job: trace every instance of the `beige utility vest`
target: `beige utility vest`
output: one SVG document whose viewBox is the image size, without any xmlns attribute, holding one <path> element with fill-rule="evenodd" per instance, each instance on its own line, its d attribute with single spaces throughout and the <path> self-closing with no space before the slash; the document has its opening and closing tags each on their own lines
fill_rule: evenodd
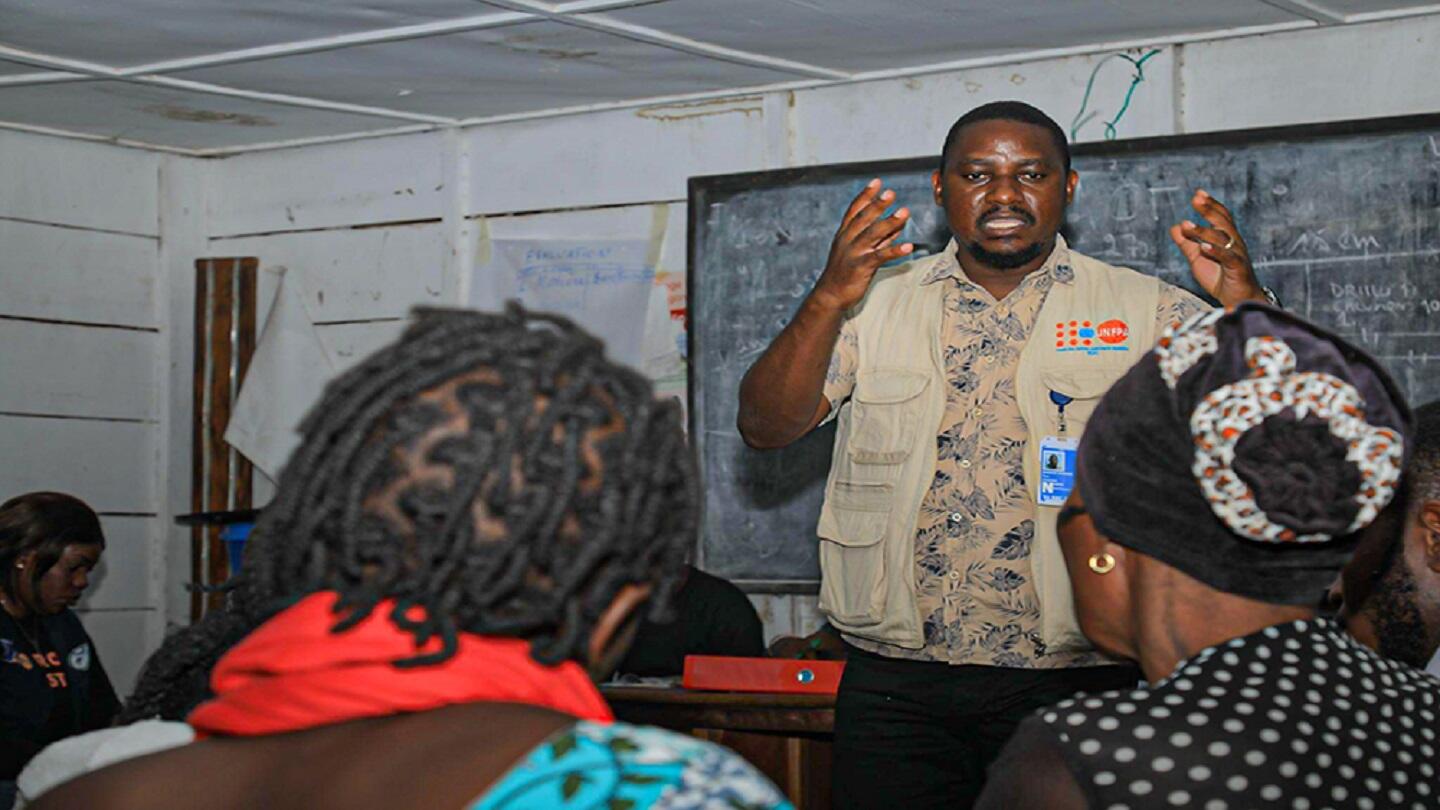
<svg viewBox="0 0 1440 810">
<path fill-rule="evenodd" d="M 858 340 L 857 378 L 851 397 L 839 407 L 833 457 L 817 531 L 822 575 L 820 607 L 837 630 L 863 638 L 915 650 L 923 646 L 922 621 L 916 604 L 914 540 L 921 502 L 933 478 L 937 460 L 937 436 L 944 413 L 948 381 L 944 364 L 943 303 L 945 283 L 920 284 L 943 254 L 881 271 L 852 315 Z M 1016 377 L 1017 399 L 1029 433 L 1023 471 L 1032 504 L 1039 485 L 1039 445 L 1045 436 L 1079 437 L 1100 396 L 1153 345 L 1160 284 L 1155 278 L 1100 262 L 1069 250 L 1059 239 L 1060 262 L 1073 269 L 1073 280 L 1053 283 L 1020 359 Z M 1055 530 L 1056 507 L 1037 506 L 1030 562 L 1041 613 L 1041 637 L 1050 651 L 1089 647 L 1076 624 L 1069 580 Z M 1064 410 L 1064 434 L 1051 390 L 1072 398 Z"/>
</svg>

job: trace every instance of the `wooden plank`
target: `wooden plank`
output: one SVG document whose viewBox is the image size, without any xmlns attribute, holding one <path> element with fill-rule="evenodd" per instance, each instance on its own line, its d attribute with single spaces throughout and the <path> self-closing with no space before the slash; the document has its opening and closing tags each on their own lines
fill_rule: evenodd
<svg viewBox="0 0 1440 810">
<path fill-rule="evenodd" d="M 602 691 L 620 719 L 633 723 L 657 725 L 674 729 L 685 729 L 698 727 L 786 733 L 827 734 L 833 732 L 834 722 L 833 696 L 787 696 L 791 697 L 824 698 L 831 705 L 777 705 L 770 696 L 743 695 L 732 693 L 713 693 L 726 696 L 719 700 L 666 700 L 624 697 L 607 688 Z M 705 693 L 684 693 L 689 697 Z M 651 690 L 655 692 L 684 690 Z"/>
<path fill-rule="evenodd" d="M 0 312 L 4 315 L 158 328 L 155 306 L 159 245 L 156 239 L 58 227 L 0 219 Z"/>
<path fill-rule="evenodd" d="M 1178 97 L 1179 116 L 1187 132 L 1195 132 L 1289 125 L 1305 122 L 1334 121 L 1432 113 L 1440 109 L 1440 83 L 1420 79 L 1435 73 L 1434 43 L 1440 38 L 1440 17 L 1428 16 L 1390 22 L 1186 44 L 1178 79 L 1185 92 Z M 1416 149 L 1430 149 L 1430 143 L 1415 143 Z"/>
<path fill-rule="evenodd" d="M 198 161 L 171 155 L 161 159 L 161 185 L 165 216 L 162 222 L 163 256 L 160 276 L 166 281 L 158 310 L 167 330 L 163 333 L 165 357 L 162 374 L 167 383 L 161 400 L 163 451 L 158 461 L 165 472 L 159 494 L 160 512 L 165 516 L 157 535 L 157 552 L 161 561 L 160 604 L 165 622 L 183 623 L 190 612 L 192 596 L 186 585 L 194 580 L 191 564 L 195 539 L 189 529 L 173 525 L 171 517 L 196 510 L 192 498 L 197 489 L 188 471 L 193 467 L 195 442 L 194 397 L 193 368 L 195 347 L 196 274 L 195 257 L 204 255 L 208 178 L 212 161 Z"/>
<path fill-rule="evenodd" d="M 236 331 L 237 341 L 236 345 L 237 373 L 235 388 L 237 394 L 244 381 L 255 350 L 257 335 L 256 319 L 258 259 L 251 257 L 240 259 L 238 284 L 239 304 L 239 320 Z M 253 466 L 249 460 L 237 453 L 235 472 L 235 496 L 232 507 L 236 509 L 250 508 L 253 503 Z"/>
<path fill-rule="evenodd" d="M 0 217 L 12 218 L 154 236 L 158 234 L 159 154 L 12 131 L 0 131 L 0 190 Z"/>
<path fill-rule="evenodd" d="M 196 263 L 194 400 L 191 503 L 193 511 L 225 511 L 251 506 L 253 493 L 253 467 L 224 441 L 223 435 L 231 416 L 234 396 L 249 369 L 256 342 L 258 262 L 256 257 L 197 259 Z M 191 581 L 203 585 L 218 585 L 229 579 L 230 571 L 220 527 L 197 527 L 191 531 Z M 192 620 L 198 619 L 204 612 L 224 606 L 222 593 L 196 594 L 191 599 Z"/>
<path fill-rule="evenodd" d="M 790 594 L 775 594 L 749 593 L 747 595 L 762 622 L 764 637 L 767 645 L 782 637 L 798 635 Z"/>
<path fill-rule="evenodd" d="M 209 233 L 224 236 L 279 232 L 387 222 L 439 219 L 443 213 L 447 181 L 442 168 L 443 145 L 440 134 L 427 133 L 241 155 L 215 162 L 214 187 L 226 190 L 211 203 Z"/>
<path fill-rule="evenodd" d="M 708 705 L 641 703 L 614 704 L 618 715 L 628 722 L 676 727 L 680 724 L 699 727 L 727 728 L 756 731 L 795 733 L 831 733 L 834 726 L 834 709 L 806 708 L 774 708 L 743 706 L 728 707 Z"/>
<path fill-rule="evenodd" d="M 207 376 L 209 410 L 205 417 L 206 433 L 205 450 L 208 456 L 208 471 L 205 482 L 207 511 L 221 511 L 231 508 L 230 478 L 231 474 L 230 448 L 222 439 L 230 417 L 234 389 L 231 375 L 234 347 L 231 342 L 235 300 L 234 280 L 238 263 L 235 259 L 211 259 L 209 263 L 211 275 Z M 224 582 L 228 576 L 228 566 L 223 543 L 219 538 L 220 527 L 206 529 L 206 540 L 209 552 L 203 583 L 214 585 Z M 207 611 L 223 607 L 223 594 L 211 593 L 206 597 Z"/>
<path fill-rule="evenodd" d="M 1087 81 L 1104 55 L 1070 57 L 842 86 L 818 88 L 797 93 L 791 115 L 794 144 L 791 165 L 809 165 L 939 155 L 947 132 L 956 119 L 970 109 L 997 100 L 1020 98 L 1048 113 L 1068 131 Z M 1166 135 L 1174 133 L 1174 49 L 1166 48 L 1145 63 L 1145 79 L 1136 88 L 1118 130 L 1122 138 Z M 1103 122 L 1113 117 L 1117 101 L 1125 96 L 1134 73 L 1130 65 L 1117 59 L 1096 73 L 1090 108 L 1101 110 L 1078 130 L 1077 142 L 1103 140 Z M 930 199 L 900 201 L 914 207 L 931 205 Z"/>
<path fill-rule="evenodd" d="M 316 322 L 334 322 L 403 317 L 417 304 L 442 305 L 444 258 L 449 249 L 444 229 L 438 222 L 398 226 L 279 234 L 239 239 L 214 239 L 208 249 L 214 255 L 260 256 L 265 269 L 287 268 L 287 283 L 298 281 L 302 286 L 307 311 Z"/>
<path fill-rule="evenodd" d="M 686 199 L 686 181 L 690 176 L 729 173 L 782 164 L 769 146 L 769 128 L 760 95 L 749 101 L 732 99 L 714 105 L 711 110 L 671 106 L 602 112 L 585 115 L 582 127 L 573 116 L 488 125 L 465 131 L 469 149 L 476 162 L 467 194 L 467 215 L 625 204 Z M 616 144 L 646 144 L 644 149 L 617 149 Z M 853 91 L 857 98 L 870 99 L 863 85 Z"/>
<path fill-rule="evenodd" d="M 156 419 L 155 353 L 159 350 L 160 334 L 129 330 L 0 319 L 0 378 L 9 382 L 0 386 L 0 412 L 55 416 L 98 417 L 117 419 Z"/>
<path fill-rule="evenodd" d="M 795 737 L 787 737 L 784 741 L 784 791 L 798 807 L 806 806 L 805 756 L 804 758 L 805 740 Z"/>
<path fill-rule="evenodd" d="M 833 740 L 821 737 L 808 737 L 801 741 L 801 786 L 797 796 L 806 808 L 828 808 L 832 806 Z"/>
<path fill-rule="evenodd" d="M 726 746 L 750 762 L 786 793 L 798 810 L 829 807 L 833 749 L 834 695 L 713 693 L 673 689 L 606 686 L 601 691 L 619 719 L 632 724 L 655 725 Z"/>
<path fill-rule="evenodd" d="M 90 585 L 78 607 L 84 609 L 132 609 L 158 607 L 150 583 L 153 550 L 152 541 L 161 523 L 161 518 L 144 516 L 101 515 L 101 524 L 106 540 L 106 548 L 99 566 L 90 576 Z"/>
<path fill-rule="evenodd" d="M 408 320 L 382 320 L 341 324 L 323 325 L 316 328 L 316 333 L 328 353 L 335 361 L 337 374 L 342 373 L 382 347 L 398 339 L 408 324 Z"/>
<path fill-rule="evenodd" d="M 141 666 L 153 651 L 150 638 L 158 638 L 158 633 L 152 634 L 150 626 L 158 621 L 156 610 L 76 610 L 81 622 L 92 639 L 101 661 L 118 694 L 123 698 L 132 692 Z"/>
<path fill-rule="evenodd" d="M 205 495 L 206 469 L 204 414 L 206 352 L 205 348 L 208 329 L 209 263 L 203 259 L 195 262 L 195 293 L 193 327 L 194 358 L 192 375 L 191 492 L 190 505 L 192 513 L 206 511 L 206 499 Z M 200 583 L 204 581 L 203 565 L 206 529 L 196 526 L 191 529 L 190 570 L 190 583 Z M 191 621 L 198 620 L 202 614 L 204 601 L 201 592 L 191 590 Z"/>
<path fill-rule="evenodd" d="M 54 490 L 74 494 L 99 512 L 150 513 L 157 511 L 152 471 L 158 427 L 153 424 L 10 416 L 0 415 L 0 458 L 8 461 L 0 467 L 0 493 L 11 495 L 37 490 Z"/>
<path fill-rule="evenodd" d="M 660 688 L 618 685 L 607 685 L 601 689 L 608 701 L 615 703 L 681 705 L 695 707 L 736 707 L 770 709 L 832 709 L 836 699 L 834 695 L 813 693 L 754 693 L 690 690 L 682 688 Z"/>
<path fill-rule="evenodd" d="M 602 208 L 539 212 L 514 215 L 496 215 L 488 217 L 486 223 L 491 239 L 534 239 L 555 238 L 578 239 L 645 239 L 649 234 L 653 220 L 652 205 L 638 204 Z M 679 269 L 684 267 L 683 245 L 685 229 L 684 203 L 673 203 L 668 224 L 674 226 L 678 217 L 681 245 Z"/>
</svg>

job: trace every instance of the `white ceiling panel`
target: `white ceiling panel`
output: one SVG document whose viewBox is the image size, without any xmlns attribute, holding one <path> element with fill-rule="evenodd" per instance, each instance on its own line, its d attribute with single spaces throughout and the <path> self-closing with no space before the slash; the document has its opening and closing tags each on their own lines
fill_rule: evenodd
<svg viewBox="0 0 1440 810">
<path fill-rule="evenodd" d="M 176 73 L 175 77 L 259 91 L 306 96 L 419 113 L 464 118 L 506 114 L 629 99 L 768 84 L 796 79 L 796 75 L 706 58 L 608 34 L 551 22 L 534 22 L 500 28 L 215 67 Z"/>
<path fill-rule="evenodd" d="M 496 9 L 468 0 L 241 0 L 0 0 L 0 43 L 33 51 L 120 66 L 139 64 L 209 53 L 429 22 L 440 19 L 492 13 Z"/>
<path fill-rule="evenodd" d="M 1329 11 L 1345 14 L 1365 14 L 1405 9 L 1416 9 L 1436 6 L 1435 0 L 1310 0 L 1314 5 Z"/>
<path fill-rule="evenodd" d="M 853 0 L 726 0 L 723 14 L 716 13 L 715 0 L 672 0 L 663 3 L 607 12 L 604 16 L 730 47 L 845 70 L 879 70 L 1088 43 L 1148 38 L 1170 34 L 1295 21 L 1298 17 L 1255 0 L 1210 0 L 1204 3 L 1157 2 L 1137 3 L 1124 0 L 1010 0 L 1002 3 L 991 0 L 907 0 L 893 3 Z"/>
<path fill-rule="evenodd" d="M 1387 15 L 1440 12 L 1438 0 L 1079 0 L 495 0 L 0 0 L 0 122 L 176 147 L 226 149 L 308 138 L 386 132 L 416 121 L 433 124 L 701 93 L 724 94 L 795 80 L 848 81 L 893 69 L 905 76 L 946 70 L 969 60 L 993 62 L 1033 59 L 1052 49 L 1101 50 L 1120 42 L 1194 41 L 1233 35 L 1234 31 L 1351 22 Z M 27 74 L 69 69 L 88 76 L 163 71 L 155 84 L 31 80 Z"/>
<path fill-rule="evenodd" d="M 30 73 L 41 72 L 42 69 L 25 64 L 0 60 L 0 75 L 8 75 Z"/>
<path fill-rule="evenodd" d="M 0 87 L 0 122 L 20 123 L 120 139 L 185 148 L 222 148 L 240 145 L 388 129 L 406 124 L 402 121 L 203 94 L 116 81 L 95 81 L 15 87 Z"/>
</svg>

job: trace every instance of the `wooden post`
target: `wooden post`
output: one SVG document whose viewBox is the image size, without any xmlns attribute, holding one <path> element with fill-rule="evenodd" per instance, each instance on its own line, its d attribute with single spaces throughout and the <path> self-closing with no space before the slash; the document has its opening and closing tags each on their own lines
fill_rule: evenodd
<svg viewBox="0 0 1440 810">
<path fill-rule="evenodd" d="M 196 261 L 195 358 L 193 386 L 194 406 L 191 511 L 223 511 L 252 508 L 252 467 L 222 439 L 256 344 L 257 258 L 203 258 Z M 215 586 L 227 581 L 230 572 L 220 526 L 206 525 L 192 528 L 192 582 L 198 586 Z M 191 621 L 199 620 L 207 611 L 223 607 L 223 595 L 198 589 L 192 592 Z"/>
</svg>

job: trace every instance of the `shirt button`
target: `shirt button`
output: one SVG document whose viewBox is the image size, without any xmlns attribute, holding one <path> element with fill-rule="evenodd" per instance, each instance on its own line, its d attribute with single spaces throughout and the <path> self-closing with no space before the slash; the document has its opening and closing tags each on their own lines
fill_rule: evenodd
<svg viewBox="0 0 1440 810">
<path fill-rule="evenodd" d="M 968 469 L 972 466 L 972 462 L 968 459 L 962 459 L 959 463 L 960 468 Z"/>
<path fill-rule="evenodd" d="M 987 355 L 983 357 L 983 362 L 989 364 L 995 362 L 995 355 Z"/>
<path fill-rule="evenodd" d="M 971 410 L 972 417 L 978 418 L 984 415 L 984 409 L 977 406 Z"/>
<path fill-rule="evenodd" d="M 963 517 L 959 512 L 953 512 L 949 514 L 949 521 L 953 523 L 958 523 L 962 521 Z"/>
<path fill-rule="evenodd" d="M 959 571 L 953 571 L 949 573 L 949 578 L 953 581 L 958 581 L 961 575 Z"/>
</svg>

